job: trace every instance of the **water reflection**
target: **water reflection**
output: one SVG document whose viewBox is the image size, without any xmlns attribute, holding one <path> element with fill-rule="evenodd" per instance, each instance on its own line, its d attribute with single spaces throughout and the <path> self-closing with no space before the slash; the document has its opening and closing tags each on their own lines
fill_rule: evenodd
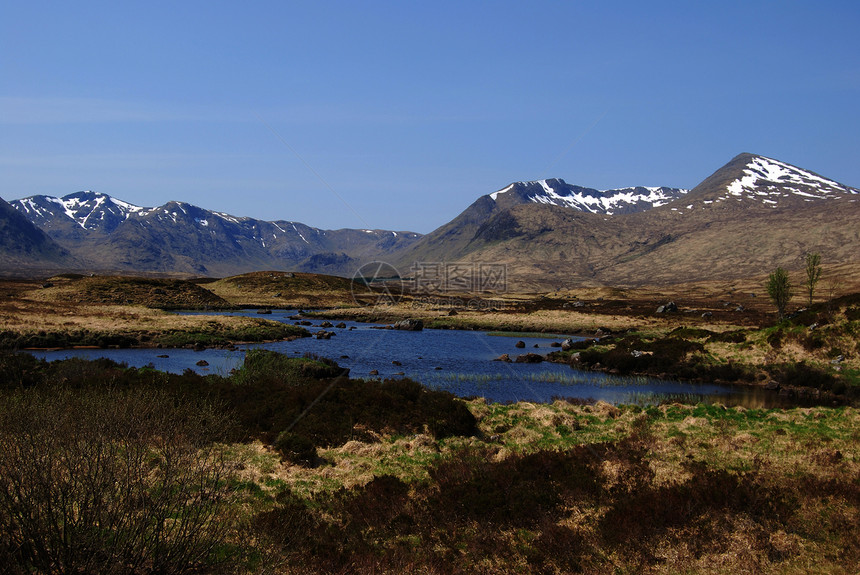
<svg viewBox="0 0 860 575">
<path fill-rule="evenodd" d="M 228 375 L 243 362 L 246 349 L 263 348 L 294 356 L 312 353 L 330 358 L 350 369 L 352 377 L 409 377 L 431 388 L 447 390 L 461 397 L 480 396 L 496 402 L 530 401 L 549 402 L 556 398 L 583 400 L 601 400 L 618 404 L 650 404 L 675 400 L 716 402 L 753 408 L 796 405 L 796 402 L 756 387 L 694 384 L 641 377 L 628 377 L 576 370 L 566 365 L 549 363 L 529 364 L 492 361 L 504 353 L 513 358 L 527 352 L 545 354 L 556 349 L 550 346 L 566 337 L 560 334 L 501 337 L 482 331 L 452 330 L 426 330 L 415 332 L 380 329 L 376 326 L 349 321 L 333 323 L 344 327 L 320 327 L 321 321 L 315 320 L 307 328 L 313 333 L 322 329 L 336 334 L 330 339 L 303 338 L 294 341 L 247 345 L 238 350 L 210 349 L 199 351 L 184 349 L 91 349 L 31 352 L 36 356 L 50 360 L 71 357 L 97 358 L 104 357 L 136 367 L 151 366 L 159 370 L 177 373 L 190 369 L 202 374 Z M 295 324 L 295 310 L 282 310 L 266 318 Z M 255 315 L 255 309 L 239 312 L 224 312 L 231 315 Z"/>
</svg>

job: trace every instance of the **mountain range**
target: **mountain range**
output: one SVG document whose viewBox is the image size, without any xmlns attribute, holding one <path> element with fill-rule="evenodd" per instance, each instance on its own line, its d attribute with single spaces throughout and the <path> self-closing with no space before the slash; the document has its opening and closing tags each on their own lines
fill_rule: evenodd
<svg viewBox="0 0 860 575">
<path fill-rule="evenodd" d="M 377 258 L 409 245 L 420 238 L 420 234 L 380 230 L 323 230 L 292 221 L 265 221 L 211 211 L 186 203 L 173 201 L 156 208 L 139 207 L 98 192 L 84 191 L 62 197 L 36 196 L 12 201 L 11 205 L 51 238 L 93 269 L 100 271 L 173 273 L 201 276 L 223 276 L 264 269 L 289 269 L 327 273 L 351 273 L 364 260 Z"/>
<path fill-rule="evenodd" d="M 406 276 L 417 262 L 505 265 L 508 289 L 543 290 L 585 283 L 627 285 L 747 277 L 766 273 L 776 266 L 796 267 L 807 251 L 821 252 L 824 262 L 860 264 L 860 191 L 764 155 L 740 154 L 691 190 L 667 187 L 635 187 L 601 191 L 551 179 L 515 183 L 480 197 L 457 217 L 427 235 L 403 231 L 341 229 L 323 230 L 283 219 L 270 222 L 215 212 L 177 201 L 154 208 L 139 207 L 97 192 L 78 192 L 63 197 L 35 196 L 0 204 L 0 263 L 6 272 L 51 269 L 222 276 L 263 269 L 297 270 L 351 276 L 363 263 L 382 260 L 393 264 Z"/>
</svg>

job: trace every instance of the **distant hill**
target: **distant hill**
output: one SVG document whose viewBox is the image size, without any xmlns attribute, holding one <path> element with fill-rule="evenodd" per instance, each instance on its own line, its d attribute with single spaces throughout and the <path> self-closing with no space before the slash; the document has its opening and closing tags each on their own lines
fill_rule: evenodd
<svg viewBox="0 0 860 575">
<path fill-rule="evenodd" d="M 358 260 L 381 258 L 419 239 L 421 234 L 380 230 L 322 230 L 292 221 L 265 221 L 215 212 L 182 202 L 170 202 L 157 208 L 142 208 L 98 192 L 87 191 L 74 193 L 63 197 L 35 196 L 13 201 L 12 205 L 23 215 L 71 252 L 89 268 L 114 271 L 176 273 L 205 276 L 224 276 L 264 269 L 305 270 L 350 275 L 356 270 Z"/>
<path fill-rule="evenodd" d="M 52 270 L 79 265 L 69 253 L 4 200 L 0 197 L 0 275 L 11 276 L 45 270 Z"/>
</svg>

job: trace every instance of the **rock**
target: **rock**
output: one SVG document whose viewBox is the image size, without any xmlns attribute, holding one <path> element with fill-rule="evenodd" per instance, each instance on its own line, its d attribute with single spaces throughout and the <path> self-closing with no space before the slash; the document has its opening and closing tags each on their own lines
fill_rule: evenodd
<svg viewBox="0 0 860 575">
<path fill-rule="evenodd" d="M 169 355 L 165 354 L 161 354 L 156 356 L 159 358 L 169 358 Z"/>
<path fill-rule="evenodd" d="M 492 361 L 512 362 L 511 357 L 507 354 L 503 354 L 497 358 L 496 358 Z"/>
<path fill-rule="evenodd" d="M 570 338 L 566 338 L 561 344 L 561 349 L 564 351 L 568 351 L 572 348 L 574 343 L 572 339 Z"/>
<path fill-rule="evenodd" d="M 736 312 L 744 312 L 745 310 L 744 306 L 742 305 L 738 305 L 735 309 Z"/>
<path fill-rule="evenodd" d="M 545 358 L 541 355 L 533 353 L 526 353 L 528 354 L 518 355 L 514 363 L 538 363 L 543 362 Z"/>
<path fill-rule="evenodd" d="M 458 315 L 458 312 L 456 310 L 452 309 L 448 311 L 447 315 L 450 316 L 454 316 Z"/>
<path fill-rule="evenodd" d="M 639 350 L 633 350 L 631 353 L 632 357 L 637 358 L 639 358 L 643 356 L 644 354 L 645 353 Z"/>
<path fill-rule="evenodd" d="M 780 383 L 774 380 L 770 380 L 764 385 L 765 389 L 770 390 L 779 390 L 781 386 Z"/>
<path fill-rule="evenodd" d="M 46 289 L 49 288 L 53 287 L 54 284 L 50 282 L 46 282 L 42 284 L 41 287 Z"/>
<path fill-rule="evenodd" d="M 517 341 L 515 344 L 515 347 L 518 348 L 525 348 L 525 342 L 521 341 Z"/>
<path fill-rule="evenodd" d="M 273 296 L 278 298 L 282 297 L 282 292 L 278 292 Z"/>
<path fill-rule="evenodd" d="M 200 360 L 196 363 L 197 366 L 206 367 L 204 366 L 209 366 L 209 363 L 205 360 Z"/>
<path fill-rule="evenodd" d="M 534 344 L 533 348 L 534 347 L 535 348 L 539 348 L 539 344 Z"/>
<path fill-rule="evenodd" d="M 705 312 L 701 314 L 701 316 L 702 318 L 707 319 L 713 317 L 713 313 L 711 312 Z"/>
<path fill-rule="evenodd" d="M 807 328 L 811 331 L 813 331 L 819 327 L 819 324 L 816 322 L 812 324 Z"/>
<path fill-rule="evenodd" d="M 558 342 L 551 342 L 550 345 L 550 347 L 557 348 L 562 347 L 562 343 Z"/>
<path fill-rule="evenodd" d="M 299 321 L 299 325 L 306 326 L 311 326 L 312 324 L 310 321 L 304 320 L 300 322 Z"/>
<path fill-rule="evenodd" d="M 673 302 L 669 302 L 668 304 L 662 305 L 657 308 L 656 313 L 669 313 L 678 311 L 677 305 Z"/>
<path fill-rule="evenodd" d="M 347 327 L 345 323 L 343 322 L 337 323 L 334 327 L 341 329 L 343 329 Z"/>
<path fill-rule="evenodd" d="M 424 325 L 422 320 L 418 319 L 413 319 L 405 319 L 394 323 L 392 327 L 395 329 L 409 331 L 419 331 L 423 330 Z"/>
<path fill-rule="evenodd" d="M 324 330 L 321 330 L 315 334 L 316 339 L 320 339 L 327 340 L 331 338 L 334 334 L 333 332 L 328 332 Z"/>
<path fill-rule="evenodd" d="M 319 326 L 319 327 L 326 328 L 330 328 L 334 327 L 332 323 L 328 321 L 323 321 Z"/>
<path fill-rule="evenodd" d="M 260 309 L 255 313 L 262 315 L 268 315 L 272 314 L 272 313 L 271 309 Z"/>
<path fill-rule="evenodd" d="M 379 375 L 379 374 L 378 370 L 371 370 L 369 373 L 369 375 Z"/>
<path fill-rule="evenodd" d="M 577 301 L 573 303 L 573 307 L 575 308 L 579 308 L 584 307 L 587 305 L 584 301 Z"/>
<path fill-rule="evenodd" d="M 433 369 L 436 370 L 441 370 L 444 369 L 440 366 L 437 366 Z"/>
<path fill-rule="evenodd" d="M 402 364 L 400 361 L 394 360 L 393 362 L 392 360 L 392 365 L 399 366 L 403 365 Z"/>
</svg>

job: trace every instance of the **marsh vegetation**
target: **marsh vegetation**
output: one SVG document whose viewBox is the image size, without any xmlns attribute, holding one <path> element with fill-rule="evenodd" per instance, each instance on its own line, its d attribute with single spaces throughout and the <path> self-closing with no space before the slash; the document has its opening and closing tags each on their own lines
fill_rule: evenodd
<svg viewBox="0 0 860 575">
<path fill-rule="evenodd" d="M 853 407 L 753 410 L 707 405 L 614 406 L 605 403 L 499 404 L 459 399 L 405 380 L 375 382 L 347 379 L 335 363 L 318 357 L 292 358 L 259 351 L 232 377 L 170 374 L 100 361 L 41 362 L 28 355 L 2 355 L 0 494 L 1 554 L 12 572 L 159 570 L 163 572 L 256 573 L 397 573 L 722 572 L 792 573 L 815 565 L 819 572 L 849 573 L 860 559 L 859 413 Z"/>
</svg>

